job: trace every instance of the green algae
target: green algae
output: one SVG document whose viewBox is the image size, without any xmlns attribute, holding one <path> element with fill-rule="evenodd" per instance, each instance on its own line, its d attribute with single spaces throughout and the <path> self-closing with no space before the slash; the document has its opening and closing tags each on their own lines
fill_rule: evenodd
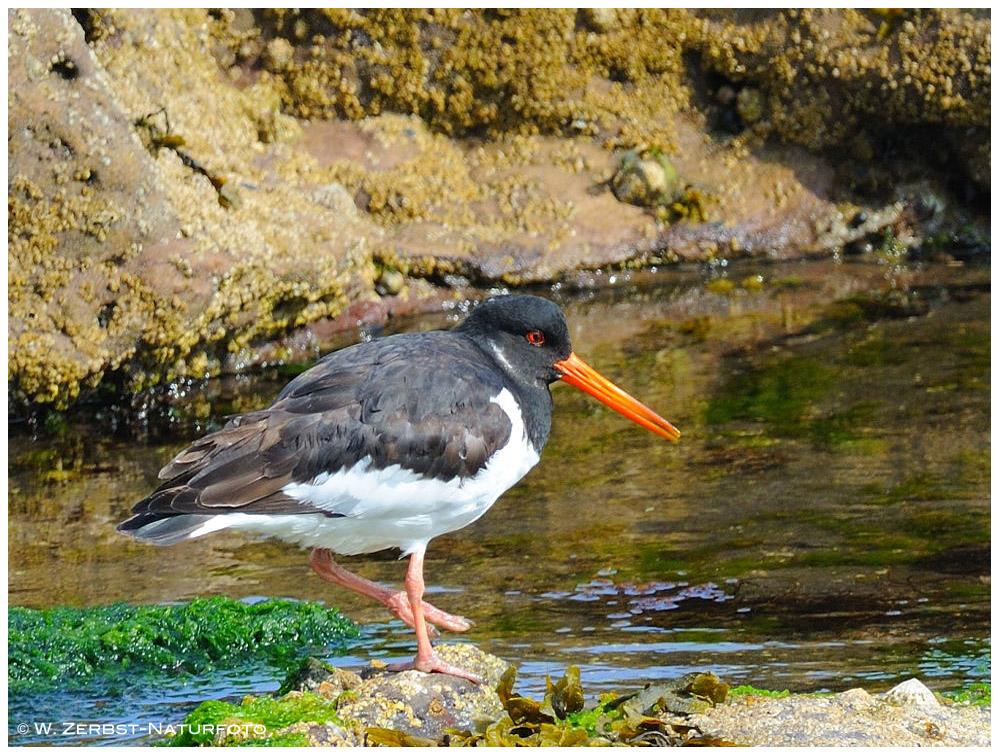
<svg viewBox="0 0 999 755">
<path fill-rule="evenodd" d="M 854 437 L 849 433 L 851 414 L 842 412 L 824 417 L 822 422 L 816 424 L 815 405 L 829 394 L 836 385 L 839 378 L 838 371 L 811 358 L 794 356 L 786 359 L 762 365 L 735 376 L 709 401 L 704 411 L 704 421 L 710 425 L 730 425 L 734 423 L 761 423 L 770 434 L 782 437 L 810 437 L 819 442 L 835 442 Z"/>
<path fill-rule="evenodd" d="M 883 510 L 884 516 L 872 517 L 871 511 L 858 501 L 858 508 L 851 513 L 804 509 L 768 512 L 756 515 L 759 524 L 792 520 L 807 526 L 813 533 L 824 533 L 835 540 L 837 546 L 798 550 L 786 563 L 791 566 L 830 567 L 849 565 L 878 567 L 915 563 L 953 547 L 989 542 L 988 510 L 968 509 L 952 505 L 952 501 L 959 501 L 962 497 L 956 493 L 952 496 L 926 500 L 934 507 L 919 506 L 920 501 L 912 500 L 909 504 Z M 714 557 L 725 563 L 726 573 L 740 574 L 754 567 L 753 559 L 728 558 L 723 548 Z M 866 505 L 881 506 L 878 502 Z"/>
<path fill-rule="evenodd" d="M 28 695 L 53 689 L 92 686 L 117 687 L 123 682 L 134 683 L 139 676 L 151 680 L 157 677 L 207 673 L 214 670 L 248 667 L 253 663 L 285 666 L 295 661 L 306 647 L 336 644 L 357 633 L 353 625 L 335 609 L 299 602 L 271 600 L 250 604 L 213 596 L 182 605 L 131 606 L 123 603 L 89 608 L 57 607 L 43 610 L 15 607 L 8 609 L 8 684 L 11 695 Z"/>
<path fill-rule="evenodd" d="M 842 331 L 867 324 L 888 320 L 903 320 L 924 315 L 929 311 L 929 303 L 925 300 L 923 292 L 912 289 L 892 286 L 884 289 L 863 292 L 834 302 L 826 306 L 816 319 L 806 330 L 812 333 L 822 333 L 830 331 Z M 863 353 L 859 364 L 863 366 Z M 874 364 L 891 363 L 874 361 Z"/>
<path fill-rule="evenodd" d="M 729 690 L 729 694 L 737 696 L 746 695 L 752 695 L 773 698 L 777 699 L 791 696 L 790 691 L 786 689 L 782 690 L 770 690 L 758 688 L 751 685 L 739 685 Z"/>
<path fill-rule="evenodd" d="M 920 472 L 913 474 L 886 488 L 881 488 L 875 483 L 868 488 L 868 504 L 880 506 L 892 506 L 904 503 L 961 499 L 975 496 L 974 491 L 968 489 L 968 484 L 959 479 L 960 471 L 956 474 L 947 476 L 928 472 Z"/>
<path fill-rule="evenodd" d="M 851 345 L 842 360 L 847 365 L 864 368 L 892 366 L 905 363 L 906 356 L 903 351 L 899 349 L 897 345 L 881 335 L 872 337 L 868 340 Z"/>
<path fill-rule="evenodd" d="M 267 697 L 246 697 L 239 705 L 217 700 L 203 702 L 185 718 L 179 733 L 169 741 L 170 746 L 225 745 L 256 746 L 299 746 L 309 744 L 305 733 L 278 731 L 299 722 L 342 724 L 331 701 L 317 694 L 306 692 L 295 692 L 279 698 Z"/>
<path fill-rule="evenodd" d="M 991 682 L 971 682 L 959 690 L 953 691 L 942 692 L 941 695 L 957 703 L 971 704 L 986 707 L 991 707 Z"/>
</svg>

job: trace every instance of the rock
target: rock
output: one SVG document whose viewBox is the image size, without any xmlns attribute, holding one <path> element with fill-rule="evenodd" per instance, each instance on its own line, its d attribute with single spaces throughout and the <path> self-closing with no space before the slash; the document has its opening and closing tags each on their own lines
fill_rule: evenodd
<svg viewBox="0 0 999 755">
<path fill-rule="evenodd" d="M 128 116 L 114 96 L 110 79 L 86 44 L 82 30 L 67 10 L 9 10 L 9 263 L 9 375 L 14 392 L 65 406 L 78 394 L 83 383 L 99 380 L 105 370 L 114 370 L 135 356 L 137 342 L 145 336 L 155 341 L 155 301 L 164 302 L 171 311 L 179 308 L 169 303 L 174 296 L 184 296 L 183 308 L 198 311 L 208 306 L 211 292 L 189 241 L 179 238 L 180 221 L 157 177 L 154 161 L 137 140 Z M 189 278 L 170 259 L 192 260 L 194 267 Z"/>
<path fill-rule="evenodd" d="M 909 696 L 905 705 L 890 704 L 860 688 L 829 696 L 795 695 L 779 698 L 750 695 L 729 697 L 728 702 L 689 718 L 686 723 L 699 729 L 704 735 L 750 746 L 899 746 L 906 747 L 931 746 L 970 746 L 987 747 L 990 743 L 990 709 L 973 706 L 912 704 Z M 915 686 L 908 683 L 899 686 L 911 691 Z"/>
<path fill-rule="evenodd" d="M 308 658 L 282 685 L 280 694 L 298 694 L 304 691 L 314 692 L 328 698 L 335 704 L 338 718 L 350 724 L 352 734 L 338 727 L 314 723 L 301 722 L 274 734 L 304 733 L 313 744 L 332 743 L 341 740 L 357 743 L 367 728 L 392 729 L 409 735 L 437 740 L 449 729 L 474 730 L 478 722 L 497 720 L 504 712 L 495 688 L 509 664 L 468 644 L 437 645 L 436 651 L 442 658 L 477 674 L 484 680 L 481 684 L 443 674 L 427 674 L 416 671 L 390 672 L 372 666 L 358 675 Z"/>
<path fill-rule="evenodd" d="M 474 729 L 477 721 L 498 719 L 502 714 L 502 706 L 495 689 L 507 664 L 471 645 L 438 645 L 436 650 L 442 658 L 481 676 L 484 681 L 480 684 L 444 674 L 426 674 L 416 671 L 393 673 L 373 673 L 355 689 L 356 699 L 338 707 L 338 713 L 342 718 L 359 720 L 363 726 L 393 729 L 410 734 L 437 739 L 449 728 Z"/>
<path fill-rule="evenodd" d="M 253 41 L 262 48 L 276 34 L 301 47 L 298 62 L 281 70 L 289 113 L 318 121 L 346 115 L 357 120 L 387 112 L 421 115 L 435 132 L 497 139 L 543 133 L 565 136 L 579 120 L 598 121 L 601 135 L 620 149 L 642 144 L 663 145 L 673 154 L 673 127 L 679 113 L 702 105 L 693 82 L 707 74 L 769 94 L 772 126 L 781 140 L 819 149 L 843 142 L 874 119 L 883 130 L 907 129 L 910 123 L 989 129 L 991 83 L 991 18 L 987 9 L 901 10 L 889 21 L 875 11 L 856 9 L 791 9 L 762 13 L 752 9 L 709 10 L 647 9 L 564 9 L 469 14 L 454 10 L 266 10 L 256 13 L 257 23 L 270 32 Z M 233 35 L 232 46 L 246 45 L 244 35 Z"/>
<path fill-rule="evenodd" d="M 578 667 L 569 667 L 562 679 L 548 684 L 543 702 L 524 697 L 515 692 L 515 675 L 507 663 L 468 644 L 438 645 L 436 651 L 446 660 L 481 675 L 482 685 L 442 674 L 425 674 L 417 671 L 389 672 L 375 664 L 357 674 L 309 659 L 284 682 L 278 700 L 247 697 L 241 705 L 200 706 L 185 723 L 214 726 L 235 719 L 268 726 L 266 720 L 299 720 L 281 729 L 267 729 L 265 740 L 257 730 L 223 734 L 224 744 L 245 743 L 332 746 L 371 744 L 417 746 L 454 745 L 630 745 L 893 746 L 987 746 L 990 742 L 990 709 L 966 704 L 928 704 L 927 689 L 913 679 L 878 697 L 858 688 L 833 695 L 730 694 L 730 687 L 710 672 L 695 672 L 619 696 L 601 695 L 600 710 L 584 694 Z M 590 721 L 585 730 L 577 725 L 582 720 Z"/>
<path fill-rule="evenodd" d="M 136 392 L 164 380 L 217 374 L 226 366 L 219 355 L 231 354 L 238 362 L 252 341 L 322 317 L 338 315 L 350 300 L 373 295 L 371 244 L 382 232 L 352 207 L 332 210 L 311 200 L 311 191 L 285 182 L 281 164 L 292 159 L 278 143 L 266 158 L 261 151 L 260 102 L 281 102 L 259 87 L 240 90 L 221 77 L 209 40 L 201 31 L 205 12 L 82 11 L 94 36 L 89 46 L 82 27 L 68 10 L 9 10 L 9 380 L 13 400 L 67 407 L 85 389 L 114 373 L 122 392 Z"/>
<path fill-rule="evenodd" d="M 861 228 L 848 226 L 859 207 L 844 217 L 843 205 L 834 200 L 835 172 L 821 160 L 797 148 L 767 146 L 744 155 L 724 155 L 724 168 L 719 168 L 719 155 L 692 122 L 676 122 L 679 148 L 664 167 L 659 158 L 635 156 L 621 160 L 588 139 L 523 138 L 514 143 L 467 144 L 432 132 L 419 119 L 385 115 L 358 123 L 314 123 L 305 127 L 304 145 L 317 162 L 316 178 L 343 187 L 348 195 L 366 197 L 363 206 L 380 219 L 394 254 L 383 260 L 412 278 L 459 276 L 480 284 L 496 282 L 511 285 L 542 282 L 578 271 L 609 266 L 637 266 L 733 255 L 781 259 L 840 250 L 848 242 L 899 222 L 905 207 L 901 202 L 865 209 L 869 219 Z M 679 183 L 676 173 L 695 186 L 707 186 L 711 222 L 678 222 L 666 227 L 657 221 L 653 209 L 620 201 L 606 186 L 607 176 L 616 174 L 620 196 L 639 202 L 654 202 L 664 187 L 669 198 Z"/>
<path fill-rule="evenodd" d="M 361 685 L 361 679 L 356 673 L 334 667 L 309 656 L 299 667 L 286 678 L 278 692 L 280 696 L 292 691 L 301 691 L 313 692 L 334 699 L 341 693 L 347 690 L 355 689 Z"/>
<path fill-rule="evenodd" d="M 304 736 L 311 747 L 357 747 L 363 743 L 363 735 L 358 732 L 348 730 L 331 722 L 322 723 L 314 722 L 298 722 L 275 732 L 273 736 L 282 738 L 298 734 Z"/>
</svg>

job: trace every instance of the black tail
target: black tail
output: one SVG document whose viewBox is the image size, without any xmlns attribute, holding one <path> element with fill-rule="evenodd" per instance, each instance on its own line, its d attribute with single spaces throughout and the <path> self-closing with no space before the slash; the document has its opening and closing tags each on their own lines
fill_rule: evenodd
<svg viewBox="0 0 999 755">
<path fill-rule="evenodd" d="M 136 515 L 117 526 L 117 530 L 130 535 L 141 541 L 163 546 L 175 544 L 197 536 L 192 534 L 205 524 L 214 515 L 141 513 Z"/>
</svg>

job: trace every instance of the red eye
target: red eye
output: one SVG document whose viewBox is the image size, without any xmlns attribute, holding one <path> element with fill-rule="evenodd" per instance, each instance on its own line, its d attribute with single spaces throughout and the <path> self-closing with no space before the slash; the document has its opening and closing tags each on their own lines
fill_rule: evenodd
<svg viewBox="0 0 999 755">
<path fill-rule="evenodd" d="M 545 340 L 544 333 L 539 330 L 532 330 L 527 333 L 526 337 L 529 342 L 534 345 L 540 345 L 544 344 Z"/>
</svg>

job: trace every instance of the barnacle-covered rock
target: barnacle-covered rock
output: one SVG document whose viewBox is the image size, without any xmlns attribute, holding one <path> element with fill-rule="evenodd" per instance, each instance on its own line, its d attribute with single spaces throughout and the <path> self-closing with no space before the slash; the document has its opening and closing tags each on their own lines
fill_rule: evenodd
<svg viewBox="0 0 999 755">
<path fill-rule="evenodd" d="M 552 280 L 578 270 L 743 256 L 785 257 L 860 250 L 888 228 L 902 250 L 975 223 L 961 203 L 980 202 L 990 187 L 990 16 L 983 10 L 721 10 L 195 9 L 13 10 L 9 10 L 9 384 L 14 403 L 65 407 L 96 386 L 133 395 L 154 385 L 250 367 L 275 335 L 388 298 L 413 301 L 434 282 L 513 285 Z M 924 196 L 962 190 L 929 219 L 899 182 L 939 174 Z M 858 228 L 848 222 L 862 210 L 869 218 Z"/>
</svg>

